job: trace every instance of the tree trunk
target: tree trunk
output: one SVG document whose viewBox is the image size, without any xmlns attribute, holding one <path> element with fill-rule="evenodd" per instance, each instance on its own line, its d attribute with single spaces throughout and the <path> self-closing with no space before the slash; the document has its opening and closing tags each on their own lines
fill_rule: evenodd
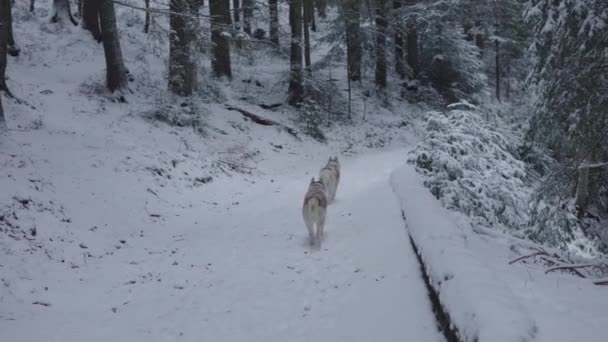
<svg viewBox="0 0 608 342">
<path fill-rule="evenodd" d="M 231 80 L 232 75 L 231 71 L 230 48 L 229 40 L 222 34 L 230 26 L 230 15 L 227 1 L 222 0 L 209 0 L 209 8 L 211 19 L 210 21 L 211 29 L 212 55 L 211 64 L 215 77 L 226 77 Z"/>
<path fill-rule="evenodd" d="M 271 42 L 277 47 L 279 47 L 279 31 L 278 8 L 278 0 L 269 0 L 269 13 L 270 17 L 269 32 L 269 37 Z"/>
<path fill-rule="evenodd" d="M 238 29 L 240 28 L 240 4 L 239 0 L 233 0 L 233 12 L 235 28 Z"/>
<path fill-rule="evenodd" d="M 116 22 L 113 0 L 101 0 L 100 9 L 100 19 L 102 34 L 102 38 L 106 63 L 106 71 L 107 87 L 111 92 L 125 88 L 128 82 L 126 68 L 124 64 Z"/>
<path fill-rule="evenodd" d="M 100 4 L 99 0 L 84 0 L 82 6 L 82 27 L 90 32 L 93 36 L 96 41 L 101 42 L 102 38 L 100 19 Z"/>
<path fill-rule="evenodd" d="M 0 90 L 5 92 L 10 93 L 6 84 L 6 78 L 7 56 L 8 50 L 9 32 L 9 28 L 11 24 L 10 18 L 11 14 L 10 8 L 11 8 L 10 0 L 0 0 Z"/>
<path fill-rule="evenodd" d="M 496 91 L 496 97 L 500 102 L 500 66 L 499 41 L 495 40 L 495 61 Z"/>
<path fill-rule="evenodd" d="M 254 0 L 244 0 L 242 1 L 243 13 L 243 30 L 249 35 L 253 34 L 252 33 L 252 24 L 253 14 L 254 4 L 255 4 Z"/>
<path fill-rule="evenodd" d="M 309 11 L 313 10 L 312 6 L 309 7 L 309 3 L 312 4 L 312 0 L 303 0 L 304 4 L 304 21 L 303 19 L 304 25 L 304 53 L 305 67 L 306 71 L 309 76 L 312 74 L 311 66 L 310 45 L 310 32 L 309 28 L 310 22 L 310 16 L 307 21 L 307 15 L 311 15 Z"/>
<path fill-rule="evenodd" d="M 35 0 L 31 0 L 30 3 L 29 11 L 32 12 L 34 12 L 35 8 Z"/>
<path fill-rule="evenodd" d="M 484 50 L 485 46 L 484 42 L 484 38 L 481 27 L 481 22 L 476 20 L 475 25 L 475 32 L 476 30 L 475 37 L 475 42 L 476 46 L 480 49 L 480 53 L 483 55 Z"/>
<path fill-rule="evenodd" d="M 315 2 L 317 9 L 319 17 L 324 18 L 326 18 L 326 13 L 327 1 L 325 0 L 316 0 Z"/>
<path fill-rule="evenodd" d="M 580 166 L 577 171 L 578 171 L 578 179 L 577 183 L 575 204 L 577 215 L 580 219 L 584 215 L 587 210 L 589 203 L 589 197 L 590 192 L 589 181 L 589 174 L 590 168 L 588 167 Z"/>
<path fill-rule="evenodd" d="M 304 23 L 307 24 L 312 31 L 316 31 L 316 26 L 314 12 L 314 5 L 313 0 L 303 0 Z"/>
<path fill-rule="evenodd" d="M 345 21 L 347 53 L 348 75 L 351 81 L 356 81 L 361 79 L 361 64 L 362 52 L 360 34 L 360 0 L 344 0 L 343 4 L 344 8 L 344 17 Z"/>
<path fill-rule="evenodd" d="M 12 24 L 12 6 L 10 0 L 8 3 L 7 19 L 8 21 L 7 27 L 8 33 L 8 41 L 7 50 L 8 54 L 14 57 L 15 57 L 19 56 L 20 52 L 20 50 L 15 41 L 13 33 Z"/>
<path fill-rule="evenodd" d="M 301 44 L 302 40 L 302 0 L 289 0 L 289 19 L 291 30 L 290 68 L 290 79 L 288 91 L 288 102 L 290 105 L 299 106 L 303 100 L 302 59 L 302 48 Z"/>
<path fill-rule="evenodd" d="M 419 71 L 418 54 L 419 56 L 418 45 L 418 36 L 417 32 L 416 23 L 410 22 L 407 26 L 407 34 L 406 38 L 407 42 L 407 61 L 408 65 L 411 70 L 412 74 L 412 78 L 416 79 L 418 77 Z M 408 5 L 415 5 L 417 1 L 415 0 L 408 1 Z"/>
<path fill-rule="evenodd" d="M 383 90 L 387 85 L 387 71 L 386 48 L 386 37 L 387 25 L 385 4 L 385 0 L 376 0 L 375 16 L 376 28 L 376 59 L 375 80 L 376 86 Z"/>
<path fill-rule="evenodd" d="M 402 33 L 400 27 L 395 27 L 394 42 L 395 67 L 395 70 L 400 79 L 405 79 L 406 73 L 404 62 L 404 42 Z M 393 0 L 393 8 L 396 10 L 400 9 L 402 4 L 402 0 Z"/>
<path fill-rule="evenodd" d="M 2 97 L 0 94 L 0 134 L 7 131 L 7 126 L 3 108 L 2 103 Z"/>
<path fill-rule="evenodd" d="M 78 23 L 73 17 L 70 10 L 70 4 L 69 0 L 53 0 L 53 15 L 51 19 L 51 23 L 64 22 L 71 21 L 74 26 L 78 26 Z"/>
<path fill-rule="evenodd" d="M 149 2 L 150 4 L 150 0 L 145 0 L 145 6 L 146 10 L 145 17 L 144 29 L 144 33 L 149 33 L 150 19 L 150 15 L 149 11 L 150 7 Z"/>
</svg>

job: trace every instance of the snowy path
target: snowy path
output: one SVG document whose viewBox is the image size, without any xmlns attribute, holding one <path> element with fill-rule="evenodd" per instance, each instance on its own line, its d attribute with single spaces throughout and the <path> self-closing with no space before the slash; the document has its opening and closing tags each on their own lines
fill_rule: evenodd
<svg viewBox="0 0 608 342">
<path fill-rule="evenodd" d="M 440 341 L 418 264 L 407 240 L 399 206 L 389 184 L 389 173 L 403 161 L 403 151 L 379 153 L 343 161 L 343 175 L 335 203 L 330 207 L 324 244 L 320 251 L 313 251 L 306 245 L 306 230 L 301 219 L 301 200 L 310 177 L 276 183 L 280 190 L 263 190 L 264 186 L 256 185 L 239 199 L 239 204 L 227 209 L 211 206 L 209 210 L 183 209 L 179 216 L 167 219 L 164 230 L 151 232 L 113 259 L 88 264 L 88 269 L 80 269 L 80 284 L 64 281 L 63 293 L 49 295 L 54 306 L 47 308 L 35 306 L 36 311 L 21 319 L 0 322 L 0 340 L 20 342 L 44 337 L 45 341 L 112 341 L 333 341 Z"/>
</svg>

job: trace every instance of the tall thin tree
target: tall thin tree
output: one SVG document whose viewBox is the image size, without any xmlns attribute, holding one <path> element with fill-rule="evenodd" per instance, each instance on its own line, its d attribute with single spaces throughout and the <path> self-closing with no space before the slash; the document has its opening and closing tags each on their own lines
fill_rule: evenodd
<svg viewBox="0 0 608 342">
<path fill-rule="evenodd" d="M 407 25 L 407 38 L 406 36 L 407 44 L 407 63 L 411 70 L 413 78 L 417 78 L 420 70 L 419 66 L 418 57 L 418 35 L 417 31 L 416 22 L 410 21 Z M 418 0 L 409 0 L 408 5 L 412 6 L 416 4 Z"/>
<path fill-rule="evenodd" d="M 311 65 L 311 56 L 310 33 L 311 26 L 314 22 L 313 19 L 314 13 L 314 9 L 313 5 L 312 0 L 303 0 L 303 7 L 304 37 L 304 52 L 305 68 L 309 76 L 312 74 Z"/>
<path fill-rule="evenodd" d="M 290 78 L 288 92 L 288 102 L 290 105 L 299 106 L 303 99 L 303 91 L 302 58 L 302 0 L 289 0 L 289 19 L 291 30 L 290 66 Z"/>
<path fill-rule="evenodd" d="M 278 7 L 278 0 L 268 0 L 269 6 L 269 17 L 270 15 L 269 24 L 269 37 L 271 42 L 277 47 L 279 47 L 279 30 Z"/>
<path fill-rule="evenodd" d="M 213 72 L 216 77 L 226 77 L 231 79 L 232 75 L 231 69 L 230 50 L 230 44 L 228 39 L 224 34 L 231 24 L 229 8 L 228 9 L 229 2 L 222 0 L 209 0 L 209 10 L 211 17 L 210 23 L 211 29 L 212 56 L 211 60 L 211 64 Z"/>
<path fill-rule="evenodd" d="M 238 0 L 233 0 L 233 10 L 234 22 L 236 29 L 239 29 L 240 27 L 240 1 Z"/>
<path fill-rule="evenodd" d="M 387 24 L 385 6 L 385 0 L 376 0 L 375 3 L 376 41 L 376 59 L 375 80 L 376 86 L 382 89 L 386 88 L 387 84 L 387 70 L 386 47 L 386 40 Z"/>
<path fill-rule="evenodd" d="M 3 91 L 10 96 L 11 95 L 6 83 L 7 53 L 8 55 L 9 28 L 11 24 L 10 15 L 11 17 L 10 6 L 11 8 L 10 0 L 0 0 L 0 91 Z"/>
<path fill-rule="evenodd" d="M 343 0 L 343 16 L 345 24 L 347 52 L 347 61 L 348 75 L 350 80 L 355 81 L 360 80 L 361 76 L 361 66 L 362 52 L 360 26 L 360 0 Z"/>
<path fill-rule="evenodd" d="M 404 79 L 406 75 L 406 71 L 404 61 L 404 41 L 401 27 L 396 26 L 395 29 L 393 43 L 394 41 L 395 70 L 400 79 Z M 397 12 L 402 6 L 402 0 L 393 0 L 393 9 Z"/>
<path fill-rule="evenodd" d="M 70 8 L 70 4 L 69 0 L 53 0 L 53 14 L 51 18 L 51 22 L 55 23 L 60 22 L 65 22 L 70 21 L 75 27 L 79 24 L 74 18 L 71 12 Z"/>
<path fill-rule="evenodd" d="M 252 27 L 253 13 L 255 4 L 255 0 L 242 0 L 243 18 L 243 29 L 247 34 L 251 35 L 252 33 Z"/>
<path fill-rule="evenodd" d="M 169 78 L 169 90 L 176 94 L 183 96 L 189 96 L 196 90 L 198 84 L 196 59 L 193 55 L 193 45 L 196 33 L 195 20 L 192 13 L 197 13 L 198 9 L 198 1 L 194 0 L 170 0 L 170 29 Z M 223 4 L 227 1 L 221 1 Z"/>
<path fill-rule="evenodd" d="M 114 6 L 113 0 L 100 0 L 100 20 L 102 32 L 102 39 L 106 63 L 106 76 L 108 89 L 112 92 L 125 88 L 128 82 L 127 73 L 122 54 L 116 21 Z"/>
<path fill-rule="evenodd" d="M 101 3 L 97 0 L 83 0 L 82 5 L 82 27 L 90 32 L 93 36 L 96 41 L 101 42 L 102 38 L 101 26 L 100 21 L 100 9 Z"/>
</svg>

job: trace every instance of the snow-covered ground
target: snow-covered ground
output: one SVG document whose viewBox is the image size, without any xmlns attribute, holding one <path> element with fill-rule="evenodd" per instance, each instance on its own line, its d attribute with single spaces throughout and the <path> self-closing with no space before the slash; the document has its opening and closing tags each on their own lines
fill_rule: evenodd
<svg viewBox="0 0 608 342">
<path fill-rule="evenodd" d="M 605 289 L 567 275 L 545 274 L 541 266 L 507 262 L 526 252 L 514 239 L 496 234 L 475 235 L 464 218 L 447 211 L 429 194 L 411 166 L 404 166 L 419 123 L 414 119 L 417 108 L 399 102 L 392 108 L 382 108 L 369 99 L 366 120 L 362 120 L 362 100 L 354 96 L 355 125 L 343 124 L 324 129 L 329 142 L 323 145 L 300 133 L 298 139 L 277 127 L 259 126 L 224 104 L 242 108 L 299 129 L 296 112 L 286 106 L 266 111 L 258 105 L 283 102 L 286 90 L 280 80 L 288 69 L 288 61 L 264 52 L 248 51 L 234 55 L 235 78 L 229 85 L 210 80 L 204 98 L 185 104 L 166 93 L 165 69 L 166 43 L 141 34 L 142 13 L 121 8 L 118 13 L 125 60 L 134 78 L 126 103 L 117 103 L 103 91 L 103 49 L 78 27 L 52 25 L 47 21 L 50 1 L 40 0 L 33 16 L 22 3 L 15 5 L 15 33 L 23 55 L 9 59 L 8 85 L 26 104 L 3 98 L 10 132 L 0 140 L 0 341 L 249 341 L 441 341 L 424 284 L 407 232 L 415 239 L 429 274 L 463 340 L 479 337 L 479 341 L 600 341 L 608 319 Z M 342 178 L 335 203 L 331 205 L 322 250 L 311 250 L 306 243 L 307 232 L 301 217 L 302 200 L 309 181 L 331 154 L 341 156 Z M 198 127 L 172 127 L 150 117 L 190 110 L 204 113 Z M 333 77 L 343 78 L 344 65 L 333 70 Z M 405 211 L 407 231 L 400 212 Z M 265 62 L 251 64 L 248 58 Z"/>
</svg>

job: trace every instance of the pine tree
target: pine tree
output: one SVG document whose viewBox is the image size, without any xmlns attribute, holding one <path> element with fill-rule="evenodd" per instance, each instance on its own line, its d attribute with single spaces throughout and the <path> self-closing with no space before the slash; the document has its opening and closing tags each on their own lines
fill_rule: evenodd
<svg viewBox="0 0 608 342">
<path fill-rule="evenodd" d="M 271 42 L 277 47 L 279 47 L 279 30 L 278 7 L 278 0 L 269 0 L 269 37 Z"/>
<path fill-rule="evenodd" d="M 376 0 L 375 7 L 376 37 L 376 58 L 375 81 L 377 88 L 384 89 L 387 85 L 387 69 L 386 46 L 386 40 L 387 24 L 386 15 L 385 0 Z"/>
<path fill-rule="evenodd" d="M 112 92 L 125 88 L 127 85 L 127 72 L 124 63 L 117 28 L 113 0 L 101 0 L 100 9 L 100 20 L 102 32 L 102 39 L 106 63 L 106 76 L 108 89 Z"/>
<path fill-rule="evenodd" d="M 10 95 L 10 92 L 7 86 L 6 81 L 7 56 L 8 52 L 9 30 L 11 24 L 10 15 L 11 17 L 10 5 L 11 7 L 10 0 L 0 0 L 0 91 L 3 91 Z"/>
<path fill-rule="evenodd" d="M 198 85 L 197 75 L 198 71 L 196 58 L 193 54 L 194 49 L 192 47 L 196 34 L 196 20 L 192 16 L 198 12 L 198 4 L 196 0 L 171 0 L 170 3 L 170 29 L 169 80 L 169 90 L 176 94 L 183 96 L 189 96 L 197 89 Z"/>
<path fill-rule="evenodd" d="M 242 2 L 243 16 L 243 30 L 249 35 L 253 34 L 252 33 L 252 27 L 253 13 L 255 4 L 254 0 L 243 0 Z"/>
<path fill-rule="evenodd" d="M 219 78 L 223 77 L 232 78 L 230 50 L 230 43 L 224 32 L 228 29 L 231 24 L 228 2 L 224 0 L 209 0 L 209 9 L 211 17 L 210 23 L 211 27 L 212 57 L 211 64 L 214 75 Z"/>
<path fill-rule="evenodd" d="M 404 60 L 404 41 L 402 31 L 400 27 L 396 26 L 394 28 L 394 40 L 393 38 L 394 46 L 395 70 L 400 79 L 404 79 L 406 75 Z M 402 5 L 402 0 L 393 0 L 393 7 L 394 11 L 393 15 L 397 14 Z"/>
<path fill-rule="evenodd" d="M 298 106 L 302 103 L 303 97 L 303 91 L 302 56 L 302 0 L 289 0 L 289 21 L 291 29 L 290 67 L 290 76 L 288 92 L 288 103 L 294 106 Z"/>
<path fill-rule="evenodd" d="M 360 0 L 344 0 L 343 3 L 343 14 L 342 14 L 345 25 L 347 52 L 347 60 L 348 76 L 351 81 L 357 81 L 361 79 L 361 68 L 362 52 L 360 26 Z"/>
</svg>

